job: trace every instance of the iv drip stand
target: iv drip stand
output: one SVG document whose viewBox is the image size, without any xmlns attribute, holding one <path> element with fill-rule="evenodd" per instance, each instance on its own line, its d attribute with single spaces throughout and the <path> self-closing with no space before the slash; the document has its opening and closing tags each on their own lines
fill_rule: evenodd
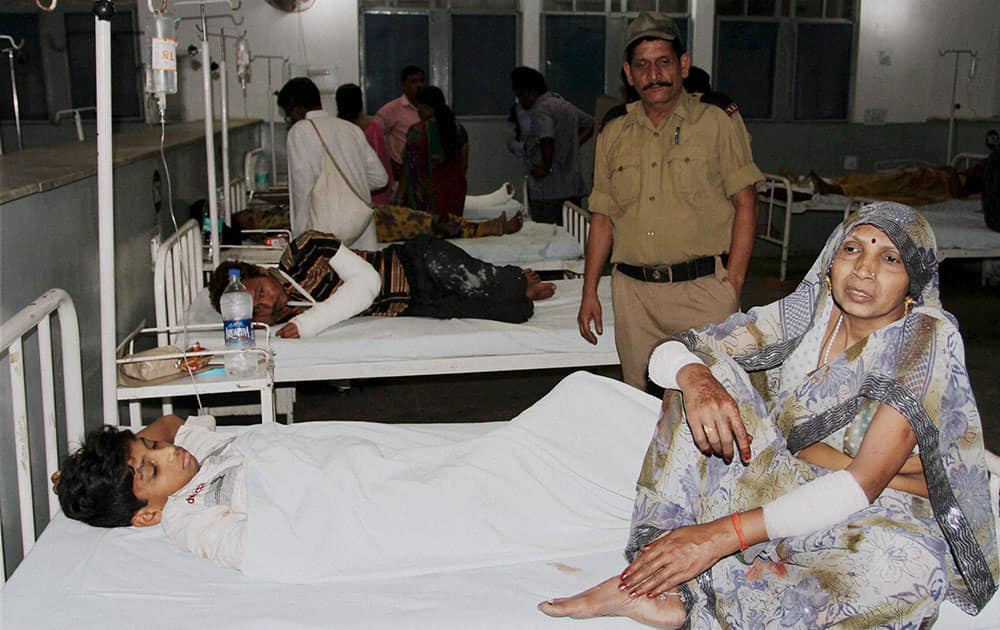
<svg viewBox="0 0 1000 630">
<path fill-rule="evenodd" d="M 6 40 L 10 42 L 9 46 L 0 49 L 0 52 L 6 52 L 8 59 L 12 94 L 13 110 L 15 121 L 16 133 L 18 150 L 23 150 L 22 132 L 19 108 L 19 98 L 16 80 L 14 61 L 14 54 L 24 46 L 24 40 L 22 39 L 19 45 L 10 35 L 0 34 L 0 40 Z M 0 155 L 3 155 L 2 143 L 0 141 Z"/>
<path fill-rule="evenodd" d="M 970 55 L 972 62 L 969 75 L 970 80 L 975 72 L 975 64 L 977 56 L 977 51 L 970 49 L 941 49 L 938 56 L 945 56 L 949 54 L 955 54 L 955 60 L 951 98 L 949 104 L 949 117 L 947 143 L 946 158 L 946 165 L 950 165 L 953 155 L 955 114 L 957 107 L 956 98 L 959 66 L 959 62 L 962 54 L 966 54 Z"/>
</svg>

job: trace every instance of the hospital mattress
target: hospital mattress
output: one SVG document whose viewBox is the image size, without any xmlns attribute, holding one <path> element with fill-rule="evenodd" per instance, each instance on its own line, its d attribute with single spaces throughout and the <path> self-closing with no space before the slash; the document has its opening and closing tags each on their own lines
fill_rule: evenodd
<svg viewBox="0 0 1000 630">
<path fill-rule="evenodd" d="M 537 516 L 522 488 L 543 489 L 565 513 L 563 519 L 586 523 L 592 513 L 601 541 L 553 555 L 542 548 L 536 557 L 510 562 L 494 559 L 477 566 L 404 577 L 342 580 L 304 584 L 286 584 L 244 576 L 178 550 L 164 539 L 159 527 L 106 529 L 92 528 L 57 515 L 0 594 L 0 626 L 6 630 L 107 629 L 131 627 L 296 630 L 317 628 L 416 629 L 628 629 L 640 626 L 626 619 L 602 618 L 581 622 L 549 619 L 534 609 L 539 600 L 576 593 L 619 572 L 625 564 L 621 550 L 627 538 L 634 485 L 659 409 L 659 400 L 615 381 L 577 372 L 510 423 L 439 425 L 381 425 L 369 423 L 308 423 L 288 429 L 341 438 L 346 442 L 369 439 L 389 451 L 430 446 L 463 451 L 527 423 L 533 430 L 520 434 L 512 455 L 531 452 L 528 462 L 550 464 L 541 471 L 498 458 L 487 471 L 503 482 L 490 486 L 503 496 L 478 497 L 464 504 L 493 516 L 526 519 L 539 530 L 562 525 L 547 521 L 559 512 L 549 505 Z M 1000 628 L 1000 598 L 975 618 L 946 603 L 935 627 L 951 630 Z M 425 467 L 422 478 L 456 474 L 451 461 L 440 461 L 437 469 Z M 428 518 L 428 514 L 400 513 L 399 536 L 406 537 L 408 520 Z M 451 513 L 431 513 L 429 517 L 446 519 Z M 456 501 L 464 500 L 468 488 L 454 496 Z M 347 545 L 352 541 L 349 532 L 341 532 Z M 447 554 L 447 541 L 436 541 Z"/>
<path fill-rule="evenodd" d="M 558 280 L 555 297 L 535 302 L 535 313 L 528 322 L 517 324 L 475 319 L 453 319 L 362 317 L 352 318 L 309 340 L 289 340 L 272 337 L 276 382 L 383 375 L 388 376 L 438 372 L 434 370 L 421 372 L 413 362 L 452 358 L 459 364 L 473 357 L 495 364 L 501 369 L 520 369 L 617 364 L 610 280 L 606 278 L 598 287 L 604 309 L 604 332 L 595 346 L 580 337 L 576 320 L 582 288 L 582 279 Z M 188 310 L 188 324 L 218 323 L 221 317 L 209 304 L 207 289 L 203 289 Z M 202 333 L 179 342 L 185 346 L 196 340 L 209 349 L 223 347 L 222 333 Z M 351 374 L 330 374 L 338 366 L 350 366 Z M 499 367 L 506 358 L 524 366 Z M 484 371 L 480 369 L 448 369 L 447 372 Z M 527 355 L 535 358 L 531 367 L 525 364 Z"/>
<path fill-rule="evenodd" d="M 938 248 L 942 258 L 969 257 L 973 258 L 1000 256 L 1000 232 L 992 231 L 985 223 L 981 199 L 963 200 L 954 199 L 918 207 L 917 210 L 923 214 L 934 230 Z"/>
<path fill-rule="evenodd" d="M 537 269 L 563 269 L 583 273 L 583 253 L 580 243 L 562 227 L 550 224 L 538 223 L 526 220 L 521 230 L 512 234 L 475 238 L 457 238 L 448 240 L 478 259 L 499 265 L 515 264 L 521 266 L 531 266 Z M 267 265 L 277 264 L 284 249 L 257 247 L 253 248 L 228 248 L 223 250 L 223 260 L 240 260 L 254 264 Z M 379 243 L 381 248 L 388 243 Z"/>
</svg>

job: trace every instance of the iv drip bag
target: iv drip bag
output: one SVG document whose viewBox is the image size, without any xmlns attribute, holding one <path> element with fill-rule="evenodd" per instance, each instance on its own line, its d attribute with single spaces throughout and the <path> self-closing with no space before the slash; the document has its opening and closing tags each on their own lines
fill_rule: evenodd
<svg viewBox="0 0 1000 630">
<path fill-rule="evenodd" d="M 147 23 L 146 34 L 149 39 L 150 51 L 150 64 L 146 79 L 146 89 L 147 93 L 162 95 L 176 93 L 178 84 L 177 73 L 175 24 L 173 16 L 165 14 L 155 14 L 149 18 Z"/>
</svg>

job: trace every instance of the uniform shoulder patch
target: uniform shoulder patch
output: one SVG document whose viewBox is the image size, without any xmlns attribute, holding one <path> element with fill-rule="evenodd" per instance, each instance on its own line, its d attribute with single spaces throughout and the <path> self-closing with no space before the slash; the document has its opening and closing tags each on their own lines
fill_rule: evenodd
<svg viewBox="0 0 1000 630">
<path fill-rule="evenodd" d="M 723 93 L 715 91 L 705 93 L 701 97 L 701 102 L 714 105 L 721 108 L 730 118 L 739 112 L 739 106 L 729 97 Z"/>
</svg>

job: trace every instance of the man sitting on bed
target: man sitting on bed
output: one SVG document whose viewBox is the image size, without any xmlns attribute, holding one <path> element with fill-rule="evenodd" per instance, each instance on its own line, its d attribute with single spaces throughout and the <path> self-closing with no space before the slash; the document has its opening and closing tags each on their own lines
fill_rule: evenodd
<svg viewBox="0 0 1000 630">
<path fill-rule="evenodd" d="M 537 272 L 512 266 L 499 267 L 475 258 L 451 243 L 424 236 L 375 251 L 350 250 L 332 235 L 309 231 L 293 240 L 282 256 L 276 272 L 242 262 L 223 262 L 213 273 L 209 285 L 210 302 L 218 311 L 220 297 L 228 282 L 228 269 L 239 268 L 242 281 L 253 297 L 255 321 L 271 324 L 289 322 L 275 333 L 284 338 L 311 337 L 342 321 L 360 314 L 389 317 L 402 315 L 441 318 L 475 318 L 517 323 L 527 321 L 533 313 L 533 300 L 550 298 L 556 289 L 553 283 L 541 282 Z"/>
</svg>

